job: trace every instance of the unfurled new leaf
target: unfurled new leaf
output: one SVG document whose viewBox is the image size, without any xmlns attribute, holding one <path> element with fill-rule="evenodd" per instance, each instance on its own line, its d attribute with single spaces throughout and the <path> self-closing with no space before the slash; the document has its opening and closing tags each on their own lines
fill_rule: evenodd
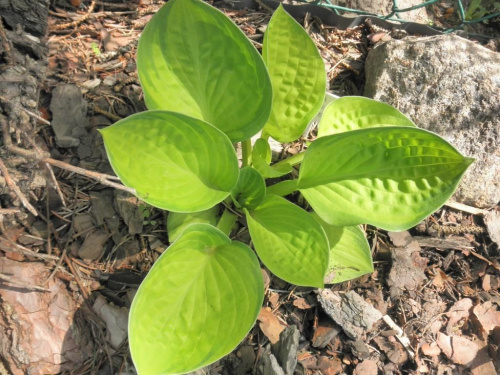
<svg viewBox="0 0 500 375">
<path fill-rule="evenodd" d="M 255 143 L 252 150 L 252 166 L 265 178 L 275 178 L 280 177 L 287 174 L 291 172 L 292 168 L 291 164 L 283 164 L 278 168 L 274 168 L 270 166 L 271 161 L 272 157 L 272 152 L 269 143 L 265 139 L 259 138 Z"/>
<path fill-rule="evenodd" d="M 117 175 L 125 185 L 134 188 L 141 199 L 154 206 L 176 212 L 195 212 L 208 209 L 225 199 L 237 181 L 239 172 L 236 154 L 231 142 L 224 133 L 207 123 L 181 114 L 163 111 L 147 111 L 130 116 L 101 131 L 110 162 Z M 217 144 L 217 152 L 213 152 L 212 146 Z"/>
<path fill-rule="evenodd" d="M 363 275 L 373 272 L 373 264 L 370 247 L 363 232 L 359 226 L 345 227 L 335 227 L 330 225 L 325 222 L 313 212 L 313 217 L 318 220 L 325 231 L 329 242 L 330 250 L 330 257 L 329 264 L 325 280 L 325 284 L 338 283 L 354 279 Z"/>
<path fill-rule="evenodd" d="M 246 216 L 251 237 L 255 248 L 261 260 L 271 272 L 285 281 L 298 285 L 304 286 L 323 287 L 323 281 L 328 263 L 328 242 L 324 231 L 319 224 L 311 215 L 301 208 L 278 196 L 268 195 L 260 206 L 251 212 L 247 211 Z"/>
<path fill-rule="evenodd" d="M 169 212 L 167 218 L 167 223 L 166 223 L 169 242 L 171 243 L 178 239 L 182 233 L 189 225 L 194 224 L 198 224 L 202 223 L 209 224 L 215 227 L 218 221 L 219 209 L 218 205 L 213 207 L 204 211 L 189 213 Z"/>
<path fill-rule="evenodd" d="M 206 121 L 226 133 L 233 143 L 249 138 L 262 129 L 270 114 L 272 95 L 271 83 L 262 58 L 245 35 L 231 20 L 218 10 L 199 0 L 170 0 L 150 20 L 141 36 L 138 48 L 138 72 L 148 108 L 176 111 Z"/>
<path fill-rule="evenodd" d="M 231 191 L 231 196 L 233 200 L 238 208 L 245 208 L 249 210 L 252 210 L 258 206 L 262 201 L 266 193 L 266 185 L 264 179 L 256 170 L 248 166 L 241 169 L 239 178 L 237 183 Z"/>
<path fill-rule="evenodd" d="M 271 77 L 273 93 L 272 113 L 262 132 L 281 142 L 292 142 L 301 136 L 309 122 L 320 109 L 324 99 L 326 87 L 326 73 L 323 60 L 314 43 L 305 30 L 280 5 L 273 15 L 265 33 L 263 45 L 263 57 Z"/>
<path fill-rule="evenodd" d="M 263 301 L 264 286 L 258 259 L 249 247 L 237 241 L 232 241 L 217 229 L 207 224 L 194 224 L 189 226 L 177 241 L 165 251 L 156 262 L 141 285 L 132 303 L 129 322 L 129 336 L 132 358 L 139 374 L 176 374 L 189 372 L 211 363 L 231 352 L 246 335 L 255 322 Z"/>
<path fill-rule="evenodd" d="M 326 136 L 318 139 L 308 148 L 300 170 L 298 188 L 319 216 L 328 223 L 335 226 L 351 226 L 364 223 L 375 225 L 387 230 L 404 230 L 413 226 L 443 205 L 453 193 L 463 174 L 473 160 L 463 156 L 445 140 L 430 132 L 410 127 L 383 127 L 366 129 Z"/>
<path fill-rule="evenodd" d="M 395 108 L 387 104 L 369 98 L 353 96 L 347 96 L 332 101 L 325 109 L 318 126 L 318 137 L 360 129 L 369 128 L 391 126 L 404 126 L 415 127 L 414 123 L 403 114 Z"/>
</svg>

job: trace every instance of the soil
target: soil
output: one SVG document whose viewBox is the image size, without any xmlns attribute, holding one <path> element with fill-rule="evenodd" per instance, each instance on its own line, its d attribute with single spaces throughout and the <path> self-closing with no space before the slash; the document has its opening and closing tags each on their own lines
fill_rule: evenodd
<svg viewBox="0 0 500 375">
<path fill-rule="evenodd" d="M 22 32 L 2 9 L 3 22 L 0 26 L 0 121 L 3 132 L 0 147 L 0 374 L 135 374 L 127 343 L 127 313 L 136 289 L 156 259 L 169 246 L 165 227 L 166 213 L 141 203 L 114 177 L 97 130 L 131 114 L 145 110 L 135 64 L 138 36 L 163 1 L 98 1 L 62 0 L 49 2 L 9 2 L 27 5 L 42 21 L 24 25 L 34 38 Z M 266 284 L 266 300 L 255 327 L 233 353 L 198 373 L 215 374 L 413 374 L 497 374 L 500 370 L 500 317 L 499 206 L 489 211 L 449 204 L 408 232 L 388 233 L 369 226 L 364 227 L 373 252 L 375 273 L 322 290 L 296 287 L 276 278 L 263 267 Z M 316 17 L 300 19 L 319 48 L 328 70 L 329 90 L 338 95 L 362 95 L 364 58 L 373 44 L 395 36 L 368 23 L 344 31 L 324 24 Z M 259 50 L 270 13 L 266 7 L 238 10 L 223 2 L 216 4 L 245 32 Z M 298 152 L 306 146 L 304 141 L 286 145 L 280 157 Z M 443 15 L 451 14 L 445 7 L 436 9 Z M 44 20 L 48 19 L 48 33 L 45 38 Z"/>
</svg>

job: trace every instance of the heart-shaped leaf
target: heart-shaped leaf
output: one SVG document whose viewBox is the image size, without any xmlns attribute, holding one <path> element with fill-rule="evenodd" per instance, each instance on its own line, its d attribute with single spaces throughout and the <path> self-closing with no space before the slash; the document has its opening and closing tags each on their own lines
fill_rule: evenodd
<svg viewBox="0 0 500 375">
<path fill-rule="evenodd" d="M 324 99 L 326 87 L 326 73 L 323 60 L 314 43 L 304 29 L 280 5 L 273 15 L 265 33 L 263 44 L 263 57 L 271 77 L 273 92 L 273 99 L 271 115 L 262 132 L 281 142 L 290 142 L 300 137 L 310 121 L 320 109 Z"/>
<path fill-rule="evenodd" d="M 387 104 L 369 98 L 354 96 L 350 96 L 337 99 L 328 104 L 324 111 L 318 126 L 318 137 L 360 129 L 389 126 L 404 126 L 415 127 L 415 124 L 397 109 Z"/>
<path fill-rule="evenodd" d="M 199 0 L 170 0 L 150 20 L 141 36 L 138 48 L 138 72 L 148 108 L 176 111 L 206 121 L 226 133 L 233 143 L 249 138 L 262 129 L 270 114 L 272 95 L 271 83 L 262 58 L 245 35 L 231 20 L 218 10 Z"/>
<path fill-rule="evenodd" d="M 330 225 L 325 222 L 314 213 L 313 216 L 319 222 L 325 231 L 329 242 L 330 250 L 330 258 L 325 284 L 338 283 L 354 279 L 366 274 L 373 272 L 373 264 L 370 247 L 363 232 L 359 226 L 345 227 L 335 227 Z"/>
<path fill-rule="evenodd" d="M 237 184 L 231 191 L 232 198 L 238 208 L 245 208 L 249 210 L 252 210 L 258 206 L 263 200 L 266 193 L 266 185 L 264 180 L 258 171 L 251 167 L 248 166 L 241 169 L 239 178 Z"/>
<path fill-rule="evenodd" d="M 176 374 L 190 372 L 215 361 L 232 351 L 247 334 L 255 322 L 263 301 L 264 286 L 258 259 L 249 247 L 237 241 L 233 242 L 217 229 L 207 224 L 193 224 L 187 228 L 179 239 L 165 251 L 156 262 L 141 285 L 132 303 L 129 320 L 129 338 L 132 357 L 139 374 Z"/>
<path fill-rule="evenodd" d="M 207 210 L 193 213 L 169 212 L 167 218 L 166 227 L 167 225 L 167 231 L 170 243 L 176 241 L 187 227 L 192 224 L 197 224 L 204 223 L 216 226 L 219 213 L 219 206 L 215 206 Z"/>
<path fill-rule="evenodd" d="M 292 168 L 291 164 L 281 164 L 278 168 L 274 168 L 270 166 L 272 155 L 271 149 L 268 141 L 260 137 L 255 143 L 252 150 L 252 166 L 265 178 L 275 178 L 280 177 L 287 174 L 291 172 Z"/>
<path fill-rule="evenodd" d="M 327 136 L 318 139 L 308 148 L 300 170 L 298 188 L 319 216 L 328 223 L 335 226 L 351 226 L 364 223 L 371 224 L 387 230 L 404 230 L 410 228 L 443 205 L 453 193 L 467 167 L 472 163 L 473 159 L 462 156 L 455 148 L 438 136 L 430 132 L 410 127 L 383 127 L 379 128 L 364 129 Z"/>
<path fill-rule="evenodd" d="M 115 172 L 125 185 L 135 189 L 139 197 L 151 205 L 171 211 L 182 212 L 195 212 L 205 210 L 224 200 L 237 181 L 239 172 L 236 154 L 229 138 L 219 130 L 207 123 L 178 113 L 162 111 L 148 111 L 133 115 L 101 130 L 109 160 Z M 212 151 L 217 144 L 217 152 Z"/>
<path fill-rule="evenodd" d="M 263 263 L 277 276 L 286 281 L 294 284 L 304 286 L 323 287 L 323 281 L 328 263 L 328 242 L 324 231 L 316 220 L 304 210 L 281 197 L 268 195 L 260 206 L 252 212 L 246 212 L 246 216 L 250 233 L 255 249 Z"/>
</svg>

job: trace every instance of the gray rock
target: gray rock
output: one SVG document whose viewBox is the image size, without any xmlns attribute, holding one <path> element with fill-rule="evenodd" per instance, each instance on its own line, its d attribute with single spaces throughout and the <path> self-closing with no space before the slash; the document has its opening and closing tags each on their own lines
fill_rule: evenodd
<svg viewBox="0 0 500 375">
<path fill-rule="evenodd" d="M 281 367 L 284 371 L 286 375 L 293 375 L 295 368 L 297 364 L 297 353 L 299 342 L 300 333 L 298 329 L 295 325 L 291 325 L 281 332 L 279 341 L 276 344 L 272 345 L 272 351 Z"/>
<path fill-rule="evenodd" d="M 465 175 L 453 198 L 460 202 L 482 208 L 493 207 L 500 201 L 500 55 L 472 42 L 453 35 L 443 35 L 422 38 L 406 38 L 402 40 L 393 40 L 375 47 L 368 55 L 365 66 L 366 80 L 364 95 L 391 104 L 410 117 L 420 127 L 437 133 L 454 145 L 461 153 L 476 159 Z"/>
<path fill-rule="evenodd" d="M 70 84 L 60 84 L 53 91 L 50 106 L 53 118 L 51 124 L 55 134 L 57 146 L 66 148 L 79 146 L 80 140 L 87 132 L 88 121 L 86 116 L 87 112 L 87 104 L 80 90 L 77 86 Z"/>
<path fill-rule="evenodd" d="M 371 13 L 382 15 L 387 15 L 391 14 L 394 1 L 392 0 L 340 0 L 334 4 Z M 425 6 L 420 8 L 399 13 L 399 17 L 403 19 L 422 23 L 426 23 L 429 18 Z M 404 9 L 422 4 L 422 0 L 399 0 L 397 3 L 399 9 Z"/>
</svg>

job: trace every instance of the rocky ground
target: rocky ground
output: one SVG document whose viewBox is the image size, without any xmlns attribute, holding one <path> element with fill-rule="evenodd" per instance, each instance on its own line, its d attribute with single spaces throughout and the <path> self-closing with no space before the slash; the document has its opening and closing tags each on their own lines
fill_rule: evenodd
<svg viewBox="0 0 500 375">
<path fill-rule="evenodd" d="M 134 292 L 156 259 L 169 246 L 165 226 L 166 213 L 143 204 L 129 193 L 112 174 L 97 130 L 131 114 L 145 109 L 136 71 L 135 58 L 138 38 L 146 23 L 164 2 L 158 1 L 59 1 L 22 2 L 29 7 L 2 9 L 3 25 L 0 29 L 0 121 L 3 133 L 0 147 L 0 374 L 135 374 L 127 346 L 127 315 Z M 215 374 L 470 374 L 492 375 L 500 372 L 500 206 L 500 107 L 500 59 L 495 38 L 445 36 L 420 26 L 413 30 L 359 18 L 346 29 L 333 26 L 329 17 L 290 8 L 313 37 L 326 63 L 330 91 L 338 95 L 365 95 L 389 102 L 410 116 L 418 125 L 441 134 L 477 162 L 452 201 L 409 232 L 393 233 L 365 227 L 375 262 L 375 273 L 322 290 L 312 290 L 287 284 L 263 269 L 266 285 L 266 300 L 254 329 L 232 354 L 198 373 Z M 238 10 L 228 2 L 216 3 L 247 35 L 259 49 L 273 2 Z M 434 18 L 434 24 L 448 27 L 456 20 L 456 10 L 445 0 L 414 16 Z M 481 24 L 474 32 L 498 38 L 498 30 Z M 280 157 L 297 152 L 304 144 L 287 144 Z M 19 9 L 26 14 L 23 30 L 15 26 Z"/>
</svg>

